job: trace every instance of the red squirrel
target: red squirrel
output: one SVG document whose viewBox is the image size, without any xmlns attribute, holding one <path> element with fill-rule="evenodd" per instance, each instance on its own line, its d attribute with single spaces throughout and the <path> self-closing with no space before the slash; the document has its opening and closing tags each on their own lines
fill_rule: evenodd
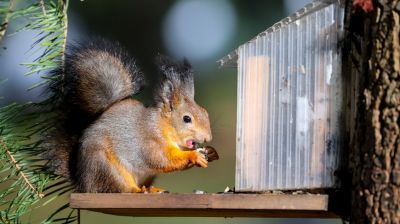
<svg viewBox="0 0 400 224">
<path fill-rule="evenodd" d="M 154 92 L 154 105 L 146 106 L 131 96 L 140 92 L 144 84 L 144 76 L 131 57 L 117 44 L 99 40 L 71 47 L 65 58 L 63 66 L 52 72 L 53 79 L 50 83 L 49 90 L 53 95 L 53 109 L 56 119 L 53 128 L 47 132 L 43 139 L 44 153 L 55 173 L 66 177 L 73 181 L 77 192 L 90 192 L 94 193 L 111 192 L 163 192 L 164 190 L 152 186 L 152 182 L 156 174 L 187 169 L 195 165 L 206 168 L 209 162 L 219 158 L 215 148 L 206 146 L 208 161 L 203 154 L 195 150 L 195 145 L 211 141 L 212 137 L 208 112 L 194 101 L 194 81 L 192 68 L 187 60 L 178 63 L 159 55 L 158 64 L 161 78 Z"/>
</svg>

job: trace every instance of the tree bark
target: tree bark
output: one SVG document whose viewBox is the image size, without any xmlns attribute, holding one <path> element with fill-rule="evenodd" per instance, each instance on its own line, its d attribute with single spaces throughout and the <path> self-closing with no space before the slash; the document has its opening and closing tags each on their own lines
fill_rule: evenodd
<svg viewBox="0 0 400 224">
<path fill-rule="evenodd" d="M 352 91 L 357 100 L 355 104 L 356 117 L 351 139 L 349 157 L 349 167 L 352 174 L 352 202 L 351 223 L 400 223 L 400 130 L 399 126 L 400 98 L 400 50 L 399 41 L 400 27 L 399 23 L 400 0 L 377 0 L 373 2 L 373 10 L 369 12 L 354 8 L 356 2 L 363 2 L 354 0 L 352 9 L 348 12 L 349 24 L 345 55 L 347 55 L 348 70 L 353 78 Z"/>
</svg>

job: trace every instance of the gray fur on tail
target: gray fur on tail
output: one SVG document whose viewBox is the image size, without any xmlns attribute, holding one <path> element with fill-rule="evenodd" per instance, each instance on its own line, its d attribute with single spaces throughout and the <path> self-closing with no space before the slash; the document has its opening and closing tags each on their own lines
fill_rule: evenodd
<svg viewBox="0 0 400 224">
<path fill-rule="evenodd" d="M 86 46 L 75 47 L 71 54 L 67 58 L 69 67 L 68 69 L 70 74 L 65 75 L 73 75 L 70 80 L 76 81 L 75 85 L 78 103 L 83 108 L 80 108 L 89 114 L 97 114 L 102 112 L 115 102 L 137 93 L 142 88 L 144 81 L 143 75 L 137 67 L 134 61 L 119 47 L 103 41 L 99 44 L 98 42 L 94 43 L 90 43 Z"/>
</svg>

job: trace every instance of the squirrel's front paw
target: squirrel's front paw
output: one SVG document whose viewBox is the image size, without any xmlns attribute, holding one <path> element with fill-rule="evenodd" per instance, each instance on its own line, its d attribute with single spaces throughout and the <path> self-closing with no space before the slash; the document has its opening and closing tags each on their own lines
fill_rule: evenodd
<svg viewBox="0 0 400 224">
<path fill-rule="evenodd" d="M 219 158 L 219 156 L 217 152 L 214 147 L 208 146 L 206 146 L 202 148 L 197 148 L 196 151 L 202 154 L 207 161 L 209 162 L 220 159 Z"/>
<path fill-rule="evenodd" d="M 191 162 L 197 166 L 205 168 L 209 167 L 208 166 L 208 162 L 204 155 L 201 153 L 194 151 L 193 154 L 194 152 L 194 157 Z"/>
</svg>

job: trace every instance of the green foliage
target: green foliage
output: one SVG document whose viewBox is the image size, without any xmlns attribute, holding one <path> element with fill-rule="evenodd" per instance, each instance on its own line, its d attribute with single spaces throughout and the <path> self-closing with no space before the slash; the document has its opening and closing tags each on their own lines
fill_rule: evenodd
<svg viewBox="0 0 400 224">
<path fill-rule="evenodd" d="M 55 202 L 60 195 L 70 192 L 72 188 L 67 181 L 54 174 L 47 168 L 46 161 L 39 156 L 42 152 L 40 135 L 51 127 L 50 115 L 39 112 L 38 107 L 46 106 L 52 100 L 47 100 L 36 104 L 32 103 L 18 104 L 14 103 L 0 108 L 0 223 L 18 223 L 29 222 L 34 211 Z M 17 18 L 24 18 L 26 22 L 19 31 L 30 30 L 40 31 L 31 50 L 43 50 L 42 54 L 32 62 L 23 64 L 31 70 L 26 75 L 41 74 L 43 81 L 30 88 L 35 88 L 48 82 L 50 77 L 42 74 L 59 66 L 63 61 L 67 31 L 67 0 L 51 1 L 41 1 L 29 2 L 18 9 L 14 0 L 0 0 L 0 42 L 5 35 L 9 22 Z M 72 210 L 66 213 L 67 217 L 60 217 L 68 207 L 68 203 L 55 211 L 51 211 L 40 223 L 54 223 L 58 222 L 67 223 L 74 222 L 76 218 Z M 61 75 L 53 78 L 62 79 Z"/>
</svg>

